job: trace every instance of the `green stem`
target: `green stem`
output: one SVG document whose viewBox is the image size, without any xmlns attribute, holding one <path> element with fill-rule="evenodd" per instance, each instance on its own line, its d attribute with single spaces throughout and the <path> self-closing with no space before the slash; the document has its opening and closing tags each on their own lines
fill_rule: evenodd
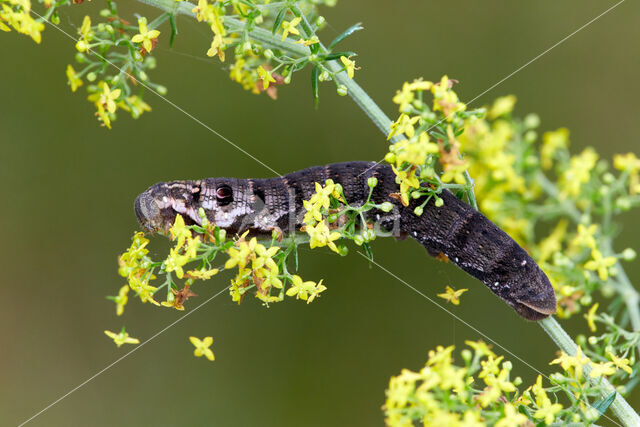
<svg viewBox="0 0 640 427">
<path fill-rule="evenodd" d="M 556 344 L 560 349 L 570 356 L 575 356 L 577 352 L 577 345 L 554 318 L 550 316 L 538 322 L 540 325 Z M 621 422 L 625 426 L 640 426 L 640 417 L 619 393 L 616 392 L 616 396 L 610 408 Z M 593 385 L 601 388 L 601 397 L 605 399 L 617 390 L 604 378 L 592 378 L 588 375 L 591 370 L 591 366 L 587 364 L 584 368 L 584 375 Z"/>
</svg>

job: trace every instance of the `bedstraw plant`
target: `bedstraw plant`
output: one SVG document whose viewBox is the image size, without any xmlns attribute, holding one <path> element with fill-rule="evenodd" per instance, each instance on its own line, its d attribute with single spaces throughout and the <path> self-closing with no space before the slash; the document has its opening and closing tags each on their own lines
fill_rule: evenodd
<svg viewBox="0 0 640 427">
<path fill-rule="evenodd" d="M 141 0 L 157 9 L 155 16 L 120 16 L 115 1 L 107 0 L 105 9 L 84 5 L 90 13 L 78 25 L 74 58 L 64 71 L 72 92 L 84 87 L 101 125 L 109 129 L 123 111 L 136 118 L 152 109 L 147 102 L 148 92 L 165 95 L 166 87 L 150 79 L 156 63 L 153 53 L 158 42 L 171 46 L 178 33 L 177 15 L 193 17 L 192 25 L 206 25 L 211 31 L 211 44 L 202 47 L 202 54 L 227 63 L 230 78 L 252 93 L 277 97 L 277 91 L 306 69 L 306 80 L 310 73 L 312 101 L 318 105 L 321 83 L 330 83 L 339 95 L 349 95 L 383 132 L 389 142 L 384 161 L 392 165 L 400 191 L 394 195 L 404 205 L 421 196 L 442 205 L 439 195 L 446 188 L 483 212 L 530 252 L 552 281 L 558 299 L 558 318 L 583 317 L 583 333 L 572 340 L 553 317 L 538 322 L 560 347 L 559 357 L 549 362 L 557 370 L 546 379 L 539 375 L 535 384 L 525 385 L 513 371 L 513 365 L 483 342 L 468 341 L 456 365 L 453 345 L 429 351 L 425 366 L 418 371 L 404 370 L 390 380 L 384 407 L 387 425 L 511 426 L 579 423 L 590 424 L 613 413 L 623 425 L 640 425 L 640 418 L 624 399 L 639 382 L 640 319 L 639 296 L 623 266 L 637 257 L 634 248 L 618 248 L 613 241 L 620 231 L 619 215 L 640 205 L 640 159 L 632 153 L 621 153 L 608 162 L 590 147 L 576 154 L 570 150 L 570 132 L 564 128 L 542 132 L 540 118 L 533 113 L 520 118 L 513 114 L 515 96 L 500 97 L 489 107 L 468 110 L 456 93 L 458 82 L 446 76 L 431 82 L 420 78 L 404 83 L 391 100 L 398 106 L 398 118 L 392 122 L 355 82 L 355 53 L 337 46 L 362 26 L 356 23 L 325 46 L 317 33 L 326 25 L 317 7 L 335 5 L 333 0 L 275 1 L 244 0 L 210 1 Z M 166 233 L 173 245 L 165 259 L 154 260 L 149 257 L 149 240 L 142 231 L 134 234 L 130 247 L 119 257 L 119 274 L 127 280 L 112 299 L 119 317 L 132 297 L 163 308 L 185 310 L 201 281 L 209 280 L 224 270 L 234 270 L 228 293 L 239 304 L 251 295 L 267 306 L 290 298 L 314 303 L 328 288 L 322 281 L 306 281 L 297 274 L 299 244 L 325 248 L 344 256 L 348 253 L 345 242 L 350 239 L 372 259 L 372 242 L 383 233 L 364 216 L 370 209 L 392 210 L 392 203 L 347 205 L 339 184 L 331 181 L 316 183 L 316 194 L 305 202 L 304 228 L 287 237 L 275 230 L 271 239 L 258 239 L 249 235 L 229 236 L 201 213 L 202 225 L 186 225 L 180 214 Z M 46 24 L 57 25 L 66 7 L 79 7 L 80 0 L 41 0 L 35 10 L 29 0 L 0 0 L 0 31 L 24 33 L 39 44 Z M 190 337 L 195 355 L 214 360 L 211 337 Z M 120 333 L 104 331 L 118 345 L 139 343 L 122 328 Z M 448 289 L 437 296 L 455 303 L 464 303 L 463 290 Z M 378 185 L 374 178 L 367 181 L 371 191 Z M 424 204 L 415 208 L 414 215 L 422 215 Z"/>
</svg>

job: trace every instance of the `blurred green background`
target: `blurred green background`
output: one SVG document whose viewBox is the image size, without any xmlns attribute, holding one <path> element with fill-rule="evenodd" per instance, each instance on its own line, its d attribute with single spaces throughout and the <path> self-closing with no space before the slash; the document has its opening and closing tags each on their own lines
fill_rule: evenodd
<svg viewBox="0 0 640 427">
<path fill-rule="evenodd" d="M 0 34 L 0 123 L 1 259 L 3 301 L 0 313 L 0 425 L 18 425 L 117 359 L 133 347 L 117 349 L 101 332 L 126 325 L 130 333 L 144 341 L 184 314 L 130 301 L 124 316 L 117 319 L 113 303 L 103 296 L 114 295 L 123 283 L 116 270 L 116 256 L 126 248 L 137 224 L 133 210 L 134 197 L 156 181 L 219 176 L 268 177 L 270 172 L 158 98 L 147 97 L 154 111 L 135 121 L 121 113 L 111 132 L 99 127 L 83 88 L 72 94 L 63 71 L 73 61 L 74 43 L 51 26 L 46 29 L 41 46 L 14 32 Z M 292 299 L 267 309 L 250 297 L 239 307 L 224 293 L 33 420 L 32 426 L 192 425 L 261 426 L 383 425 L 384 391 L 390 377 L 404 368 L 419 369 L 431 348 L 480 338 L 478 334 L 357 255 L 341 258 L 325 250 L 302 250 L 301 275 L 312 280 L 323 278 L 328 290 L 311 306 Z M 616 2 L 591 0 L 516 2 L 486 1 L 381 1 L 349 0 L 322 11 L 330 25 L 319 35 L 327 41 L 358 20 L 366 27 L 342 45 L 358 53 L 358 81 L 391 117 L 397 113 L 390 99 L 403 82 L 420 76 L 433 81 L 445 73 L 461 82 L 456 88 L 462 100 L 470 100 L 605 10 Z M 157 52 L 159 66 L 151 77 L 169 87 L 169 99 L 281 173 L 319 164 L 350 160 L 379 160 L 386 151 L 386 140 L 350 99 L 338 97 L 331 83 L 321 86 L 320 109 L 314 111 L 307 70 L 279 91 L 278 101 L 250 94 L 228 79 L 228 64 L 203 57 L 210 43 L 209 30 L 184 18 L 179 21 L 181 32 L 173 51 L 162 40 Z M 543 131 L 569 126 L 574 150 L 593 145 L 605 156 L 637 149 L 638 98 L 640 94 L 639 4 L 628 0 L 476 101 L 474 108 L 510 92 L 518 96 L 517 114 L 540 113 Z M 448 284 L 469 290 L 460 307 L 446 307 L 546 374 L 557 349 L 537 325 L 524 321 L 483 286 L 449 264 L 436 262 L 416 242 L 381 239 L 374 246 L 377 261 L 432 298 Z M 215 363 L 193 357 L 188 336 L 214 336 Z M 72 34 L 84 13 L 96 16 L 103 3 L 97 0 L 74 7 L 60 25 Z M 200 295 L 187 303 L 190 309 L 226 286 L 230 277 L 223 275 L 194 289 Z M 635 217 L 628 215 L 616 249 L 632 246 L 640 236 Z M 125 17 L 135 9 L 151 17 L 157 12 L 134 2 L 120 2 Z M 508 355 L 526 382 L 535 379 L 535 372 Z M 572 333 L 585 332 L 584 321 L 578 318 L 566 324 Z M 631 279 L 640 279 L 637 263 L 627 266 Z M 630 398 L 633 406 L 640 404 L 640 391 Z M 153 240 L 158 253 L 164 248 L 162 239 Z"/>
</svg>

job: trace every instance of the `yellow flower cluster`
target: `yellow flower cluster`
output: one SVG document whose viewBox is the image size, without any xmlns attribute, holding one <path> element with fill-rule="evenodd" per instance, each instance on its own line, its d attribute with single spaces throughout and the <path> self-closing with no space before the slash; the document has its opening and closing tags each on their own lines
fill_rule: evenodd
<svg viewBox="0 0 640 427">
<path fill-rule="evenodd" d="M 127 278 L 129 287 L 139 296 L 142 302 L 150 302 L 156 305 L 160 305 L 152 298 L 157 288 L 149 285 L 149 281 L 156 278 L 149 271 L 150 260 L 147 256 L 148 251 L 146 247 L 150 241 L 144 237 L 144 233 L 138 232 L 133 236 L 130 248 L 119 257 L 119 274 L 123 277 Z M 126 301 L 123 297 L 121 289 L 120 300 L 115 302 L 123 307 Z"/>
<path fill-rule="evenodd" d="M 174 247 L 170 249 L 169 255 L 164 262 L 166 272 L 174 272 L 179 279 L 183 278 L 185 274 L 183 268 L 186 264 L 194 260 L 197 255 L 197 251 L 200 246 L 200 236 L 193 237 L 192 232 L 185 224 L 183 217 L 178 213 L 173 225 L 169 230 L 172 239 L 176 242 Z"/>
<path fill-rule="evenodd" d="M 245 238 L 249 232 L 245 232 L 238 240 L 234 246 L 230 247 L 227 251 L 229 258 L 225 264 L 225 269 L 229 269 L 237 266 L 238 270 L 236 277 L 232 281 L 230 292 L 234 301 L 240 303 L 247 290 L 253 282 L 257 289 L 256 297 L 266 303 L 280 301 L 282 297 L 269 295 L 272 288 L 282 289 L 283 285 L 279 277 L 280 272 L 277 264 L 273 258 L 280 250 L 278 246 L 273 246 L 267 249 L 264 245 L 258 243 L 255 237 L 251 238 L 248 242 Z"/>
<path fill-rule="evenodd" d="M 30 0 L 0 0 L 0 31 L 10 32 L 11 27 L 18 32 L 30 36 L 38 45 L 41 41 L 41 34 L 45 27 L 44 23 L 36 20 L 31 15 L 31 4 Z"/>
<path fill-rule="evenodd" d="M 590 181 L 591 175 L 591 171 L 594 167 L 598 159 L 597 153 L 591 148 L 586 148 L 582 153 L 571 158 L 569 167 L 562 175 L 559 181 L 559 187 L 561 191 L 560 197 L 565 199 L 568 195 L 574 197 L 579 195 L 582 185 Z"/>
<path fill-rule="evenodd" d="M 199 22 L 203 21 L 209 24 L 214 35 L 210 48 L 207 52 L 207 56 L 211 57 L 218 56 L 221 61 L 225 61 L 225 55 L 224 50 L 228 41 L 226 37 L 226 31 L 224 25 L 224 9 L 219 4 L 211 4 L 206 0 L 199 0 L 197 6 L 192 11 L 196 13 L 196 17 Z"/>
<path fill-rule="evenodd" d="M 550 169 L 553 162 L 555 153 L 559 150 L 568 148 L 569 142 L 569 130 L 566 128 L 560 128 L 555 131 L 547 132 L 544 133 L 542 138 L 541 159 L 541 164 L 544 169 Z"/>
<path fill-rule="evenodd" d="M 412 426 L 416 420 L 427 426 L 483 426 L 493 422 L 497 426 L 514 426 L 523 425 L 528 422 L 528 418 L 516 410 L 516 403 L 504 394 L 517 392 L 516 385 L 508 378 L 512 367 L 510 362 L 502 362 L 503 357 L 497 357 L 484 342 L 467 341 L 468 345 L 475 350 L 475 357 L 468 355 L 469 359 L 473 358 L 475 367 L 459 367 L 453 364 L 452 352 L 455 346 L 443 347 L 439 346 L 430 352 L 428 361 L 418 373 L 405 369 L 400 374 L 390 379 L 385 406 L 386 422 L 388 426 Z M 478 371 L 478 377 L 483 379 L 485 386 L 479 393 L 470 370 Z M 491 411 L 492 419 L 487 419 L 481 408 L 499 408 L 502 413 Z M 482 357 L 481 370 L 476 364 Z"/>
<path fill-rule="evenodd" d="M 316 191 L 309 200 L 304 200 L 303 205 L 306 210 L 303 218 L 304 230 L 310 237 L 310 248 L 327 246 L 336 253 L 341 253 L 334 242 L 342 237 L 340 232 L 330 230 L 328 221 L 326 218 L 332 199 L 344 203 L 346 203 L 342 195 L 342 190 L 340 185 L 335 183 L 330 179 L 326 181 L 324 186 L 316 182 L 315 187 Z"/>
<path fill-rule="evenodd" d="M 139 33 L 132 37 L 131 41 L 135 43 L 141 43 L 146 53 L 150 53 L 157 42 L 157 39 L 160 34 L 160 31 L 154 29 L 149 31 L 147 27 L 147 20 L 144 16 L 138 19 L 139 27 Z"/>
<path fill-rule="evenodd" d="M 257 84 L 259 76 L 258 77 L 257 71 L 251 69 L 244 58 L 237 56 L 235 62 L 230 69 L 230 78 L 234 81 L 241 84 L 244 89 L 250 91 L 255 94 L 259 94 L 261 91 Z"/>
<path fill-rule="evenodd" d="M 594 362 L 584 355 L 579 345 L 575 356 L 570 356 L 564 352 L 556 359 L 549 364 L 560 364 L 563 369 L 574 379 L 579 383 L 583 382 L 584 378 L 583 374 L 585 366 L 590 368 L 589 377 L 594 378 L 613 375 L 619 368 L 630 374 L 632 372 L 629 359 L 616 357 L 613 353 L 608 352 L 608 356 L 613 360 L 604 362 Z"/>
</svg>

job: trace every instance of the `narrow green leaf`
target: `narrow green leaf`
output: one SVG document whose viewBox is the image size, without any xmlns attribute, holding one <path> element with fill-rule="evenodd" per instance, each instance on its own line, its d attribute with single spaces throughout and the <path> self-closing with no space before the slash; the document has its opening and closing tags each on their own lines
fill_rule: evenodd
<svg viewBox="0 0 640 427">
<path fill-rule="evenodd" d="M 285 15 L 288 9 L 284 8 L 280 10 L 276 16 L 272 29 L 272 33 L 274 36 L 280 27 L 285 17 Z"/>
<path fill-rule="evenodd" d="M 359 30 L 363 29 L 361 23 L 357 23 L 350 27 L 338 36 L 329 44 L 328 49 L 330 50 L 341 41 L 353 33 Z"/>
<path fill-rule="evenodd" d="M 318 86 L 319 80 L 319 68 L 316 64 L 312 70 L 311 76 L 312 92 L 313 92 L 314 104 L 315 108 L 319 107 L 318 106 L 319 100 L 319 90 Z"/>
<path fill-rule="evenodd" d="M 348 57 L 353 56 L 357 55 L 353 52 L 349 51 L 346 52 L 339 52 L 331 53 L 321 56 L 325 60 L 333 60 L 338 59 L 342 56 Z"/>
<path fill-rule="evenodd" d="M 175 15 L 171 14 L 169 18 L 170 22 L 171 29 L 170 42 L 170 47 L 173 47 L 175 37 L 178 33 L 177 24 L 176 20 Z"/>
<path fill-rule="evenodd" d="M 595 403 L 592 407 L 597 410 L 601 415 L 605 413 L 615 399 L 617 392 L 613 391 L 607 398 Z"/>
<path fill-rule="evenodd" d="M 369 243 L 368 242 L 364 242 L 362 245 L 362 247 L 364 250 L 367 257 L 371 262 L 372 260 L 373 262 L 374 258 L 373 252 Z"/>
</svg>

